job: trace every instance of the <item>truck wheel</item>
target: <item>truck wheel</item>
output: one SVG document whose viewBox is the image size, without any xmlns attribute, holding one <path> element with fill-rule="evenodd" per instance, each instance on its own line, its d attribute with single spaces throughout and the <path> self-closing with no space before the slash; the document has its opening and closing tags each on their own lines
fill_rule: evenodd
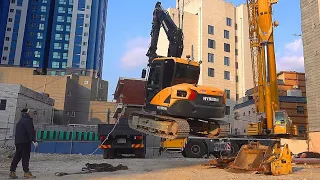
<svg viewBox="0 0 320 180">
<path fill-rule="evenodd" d="M 145 152 L 143 148 L 139 148 L 141 149 L 134 149 L 134 153 L 136 158 L 145 158 Z"/>
<path fill-rule="evenodd" d="M 229 156 L 227 155 L 232 156 L 236 156 L 240 149 L 238 144 L 236 143 L 231 143 L 231 149 L 230 153 L 226 152 L 222 152 L 223 157 L 224 156 Z"/>
<path fill-rule="evenodd" d="M 187 157 L 192 158 L 201 158 L 205 155 L 206 151 L 206 148 L 203 142 L 191 141 L 186 145 L 185 149 Z"/>
<path fill-rule="evenodd" d="M 114 149 L 103 149 L 103 158 L 106 159 L 112 159 L 116 156 L 115 155 Z"/>
<path fill-rule="evenodd" d="M 185 148 L 182 152 L 183 157 L 187 157 L 187 155 L 185 150 Z"/>
</svg>

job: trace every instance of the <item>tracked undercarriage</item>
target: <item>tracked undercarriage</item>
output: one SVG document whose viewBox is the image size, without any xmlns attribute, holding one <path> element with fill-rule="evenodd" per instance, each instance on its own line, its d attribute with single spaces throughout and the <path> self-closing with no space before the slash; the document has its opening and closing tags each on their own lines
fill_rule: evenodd
<svg viewBox="0 0 320 180">
<path fill-rule="evenodd" d="M 185 119 L 172 117 L 164 115 L 161 115 L 144 111 L 138 112 L 132 112 L 129 117 L 128 121 L 130 128 L 131 128 L 144 133 L 162 138 L 169 139 L 181 139 L 186 138 L 190 135 L 207 136 L 212 138 L 215 137 L 222 137 L 228 135 L 229 128 L 224 121 L 215 121 L 210 122 L 200 121 L 192 119 Z"/>
</svg>

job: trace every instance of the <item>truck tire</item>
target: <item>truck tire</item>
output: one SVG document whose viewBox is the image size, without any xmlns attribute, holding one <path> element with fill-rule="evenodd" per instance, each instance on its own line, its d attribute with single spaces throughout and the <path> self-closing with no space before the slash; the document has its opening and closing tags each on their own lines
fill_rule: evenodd
<svg viewBox="0 0 320 180">
<path fill-rule="evenodd" d="M 231 145 L 231 149 L 230 153 L 226 152 L 225 151 L 221 153 L 223 156 L 236 156 L 240 149 L 238 144 L 234 142 L 232 142 Z"/>
<path fill-rule="evenodd" d="M 103 158 L 106 159 L 111 159 L 115 158 L 115 154 L 114 149 L 103 149 Z"/>
<path fill-rule="evenodd" d="M 185 148 L 186 156 L 190 158 L 202 158 L 206 153 L 206 147 L 203 142 L 199 141 L 189 141 L 186 146 Z"/>
<path fill-rule="evenodd" d="M 138 148 L 140 149 L 134 149 L 134 153 L 136 158 L 145 158 L 145 152 L 143 148 Z"/>
</svg>

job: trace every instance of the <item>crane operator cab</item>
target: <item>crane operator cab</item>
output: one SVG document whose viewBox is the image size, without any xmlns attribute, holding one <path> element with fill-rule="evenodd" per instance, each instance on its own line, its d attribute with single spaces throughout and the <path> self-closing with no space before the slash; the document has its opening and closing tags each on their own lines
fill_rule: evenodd
<svg viewBox="0 0 320 180">
<path fill-rule="evenodd" d="M 297 135 L 298 132 L 297 131 L 296 126 L 292 124 L 292 121 L 286 112 L 287 111 L 279 110 L 274 112 L 274 134 L 279 134 Z"/>
</svg>

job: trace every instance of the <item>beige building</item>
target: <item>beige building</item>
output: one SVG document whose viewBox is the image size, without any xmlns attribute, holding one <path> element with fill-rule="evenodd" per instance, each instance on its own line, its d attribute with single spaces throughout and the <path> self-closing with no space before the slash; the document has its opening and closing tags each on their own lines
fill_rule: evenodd
<svg viewBox="0 0 320 180">
<path fill-rule="evenodd" d="M 92 105 L 91 101 L 107 101 L 108 87 L 108 82 L 91 76 L 81 76 L 75 75 L 61 76 L 39 75 L 35 68 L 8 67 L 2 66 L 0 68 L 0 83 L 16 84 L 20 84 L 37 92 L 45 93 L 49 95 L 49 97 L 55 100 L 55 104 L 54 123 L 59 124 L 88 124 L 88 117 L 93 117 L 95 116 L 92 111 Z"/>
<path fill-rule="evenodd" d="M 319 61 L 320 57 L 320 45 L 319 47 L 320 39 L 320 1 L 318 0 L 313 1 L 305 0 L 301 0 L 301 7 L 302 35 L 304 54 L 304 60 L 306 79 L 306 96 L 308 100 L 307 104 L 309 115 L 308 113 L 309 132 L 320 132 L 320 95 L 319 91 L 320 87 L 320 65 Z"/>
<path fill-rule="evenodd" d="M 180 22 L 184 35 L 184 48 L 183 57 L 190 55 L 192 60 L 197 61 L 202 61 L 199 82 L 200 85 L 209 85 L 224 89 L 227 93 L 227 110 L 225 120 L 232 120 L 233 108 L 239 98 L 245 96 L 245 91 L 253 87 L 253 83 L 249 37 L 247 10 L 246 5 L 235 6 L 231 3 L 220 0 L 184 0 L 184 18 Z M 165 33 L 161 28 L 157 53 L 162 56 L 166 56 L 169 42 Z M 168 11 L 175 23 L 179 26 L 179 21 L 178 4 L 176 8 L 169 8 Z M 182 3 L 179 7 L 182 16 Z"/>
</svg>

